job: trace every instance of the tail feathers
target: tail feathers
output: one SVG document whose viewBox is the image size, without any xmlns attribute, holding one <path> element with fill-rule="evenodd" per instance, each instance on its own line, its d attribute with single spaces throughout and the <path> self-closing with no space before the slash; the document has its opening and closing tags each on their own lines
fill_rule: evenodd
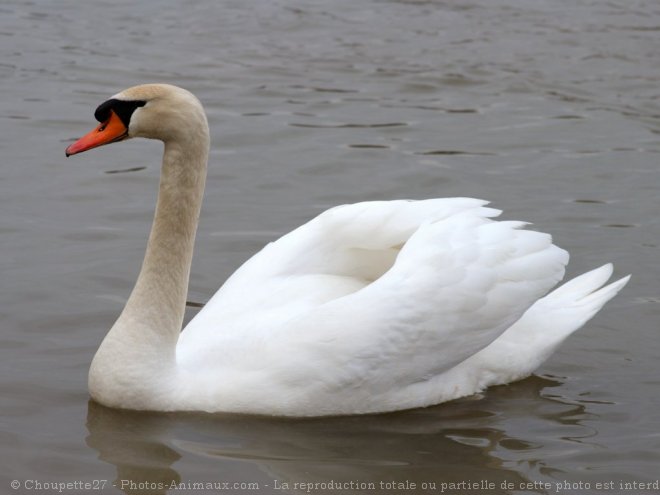
<svg viewBox="0 0 660 495">
<path fill-rule="evenodd" d="M 418 397 L 425 393 L 428 405 L 478 393 L 490 386 L 506 384 L 528 377 L 549 357 L 568 336 L 581 327 L 626 285 L 630 275 L 605 286 L 613 271 L 610 263 L 573 279 L 538 301 L 512 326 L 488 346 L 447 371 L 428 381 L 416 382 L 406 390 L 409 396 Z"/>
<path fill-rule="evenodd" d="M 627 284 L 631 276 L 629 275 L 599 289 L 579 300 L 576 303 L 590 308 L 590 312 L 585 321 L 586 322 L 592 317 Z"/>
<path fill-rule="evenodd" d="M 532 305 L 519 320 L 488 346 L 458 366 L 464 369 L 473 368 L 480 389 L 493 385 L 508 383 L 527 377 L 552 355 L 568 336 L 580 328 L 626 285 L 631 276 L 625 277 L 608 285 L 604 285 L 612 274 L 612 265 L 608 264 L 577 277 L 552 292 Z"/>
<path fill-rule="evenodd" d="M 609 279 L 613 271 L 613 265 L 609 263 L 573 279 L 552 292 L 532 307 L 530 311 L 538 305 L 538 313 L 544 313 L 546 317 L 559 317 L 557 321 L 562 323 L 561 328 L 547 331 L 560 334 L 564 334 L 564 338 L 578 329 L 590 319 L 628 283 L 630 275 L 604 286 Z"/>
</svg>

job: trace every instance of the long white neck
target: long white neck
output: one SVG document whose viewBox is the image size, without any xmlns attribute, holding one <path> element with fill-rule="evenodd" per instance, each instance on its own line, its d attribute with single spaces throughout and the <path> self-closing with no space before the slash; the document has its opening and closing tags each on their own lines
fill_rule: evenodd
<svg viewBox="0 0 660 495">
<path fill-rule="evenodd" d="M 142 267 L 135 286 L 117 324 L 130 317 L 130 323 L 148 329 L 148 338 L 158 339 L 173 349 L 180 333 L 184 315 L 195 238 L 203 195 L 206 173 L 207 151 L 182 146 L 178 143 L 166 143 L 164 153 L 159 192 L 154 219 Z"/>
<path fill-rule="evenodd" d="M 91 395 L 107 404 L 115 402 L 120 406 L 130 402 L 132 407 L 150 406 L 140 401 L 159 400 L 150 396 L 162 389 L 160 381 L 167 381 L 176 367 L 176 345 L 183 322 L 194 243 L 204 190 L 209 146 L 208 128 L 205 120 L 182 138 L 165 142 L 160 185 L 155 215 L 139 277 L 122 313 L 100 346 L 90 368 L 89 383 Z"/>
</svg>

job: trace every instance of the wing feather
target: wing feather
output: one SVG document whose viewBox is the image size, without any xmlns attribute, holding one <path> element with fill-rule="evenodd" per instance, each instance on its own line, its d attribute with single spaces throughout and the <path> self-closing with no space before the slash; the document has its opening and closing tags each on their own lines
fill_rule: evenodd
<svg viewBox="0 0 660 495">
<path fill-rule="evenodd" d="M 325 390 L 331 396 L 348 385 L 369 383 L 369 387 L 360 387 L 372 397 L 442 373 L 487 346 L 562 278 L 568 254 L 551 243 L 549 236 L 536 232 L 519 230 L 519 223 L 495 222 L 475 214 L 465 213 L 448 219 L 421 225 L 405 244 L 391 269 L 375 282 L 356 292 L 326 303 L 288 322 L 285 341 L 288 353 L 308 357 L 294 371 L 283 366 L 281 379 L 297 380 Z M 372 400 L 356 391 L 352 400 Z M 275 353 L 283 353 L 285 349 L 275 347 Z M 310 382 L 309 376 L 322 378 Z"/>
<path fill-rule="evenodd" d="M 484 201 L 462 198 L 435 200 L 360 203 L 331 209 L 263 249 L 238 270 L 184 330 L 177 349 L 177 357 L 184 366 L 231 370 L 245 388 L 245 380 L 272 384 L 274 390 L 286 390 L 305 401 L 324 398 L 347 401 L 341 408 L 358 411 L 365 404 L 384 400 L 387 394 L 443 373 L 490 344 L 563 277 L 568 254 L 553 245 L 549 235 L 523 229 L 525 223 L 491 220 L 500 212 L 486 207 Z M 297 399 L 288 397 L 289 406 Z"/>
</svg>

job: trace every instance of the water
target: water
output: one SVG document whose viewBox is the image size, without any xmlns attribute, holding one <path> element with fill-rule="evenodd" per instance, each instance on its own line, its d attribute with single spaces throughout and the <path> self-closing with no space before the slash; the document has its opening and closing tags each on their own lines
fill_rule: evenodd
<svg viewBox="0 0 660 495">
<path fill-rule="evenodd" d="M 0 136 L 1 340 L 1 491 L 8 493 L 58 492 L 50 483 L 96 482 L 107 493 L 165 493 L 172 480 L 189 487 L 180 493 L 381 493 L 555 493 L 636 493 L 632 482 L 655 482 L 660 461 L 658 374 L 660 298 L 658 256 L 658 161 L 660 149 L 660 8 L 655 1 L 475 0 L 468 2 L 363 0 L 131 2 L 6 1 L 0 7 Z M 192 274 L 190 300 L 203 303 L 241 262 L 264 244 L 333 204 L 371 199 L 471 196 L 488 198 L 510 218 L 531 221 L 573 254 L 568 277 L 613 260 L 617 275 L 634 274 L 630 285 L 529 380 L 433 408 L 371 417 L 289 420 L 208 415 L 135 413 L 110 410 L 88 401 L 85 376 L 95 349 L 120 310 L 139 268 L 156 195 L 160 145 L 142 140 L 113 146 L 65 160 L 64 147 L 93 126 L 92 109 L 114 93 L 133 84 L 154 81 L 176 83 L 195 92 L 208 108 L 213 144 L 207 192 Z M 193 491 L 190 482 L 232 483 Z M 63 488 L 63 493 L 100 492 L 84 489 Z M 11 479 L 22 483 L 18 492 L 9 489 Z"/>
</svg>

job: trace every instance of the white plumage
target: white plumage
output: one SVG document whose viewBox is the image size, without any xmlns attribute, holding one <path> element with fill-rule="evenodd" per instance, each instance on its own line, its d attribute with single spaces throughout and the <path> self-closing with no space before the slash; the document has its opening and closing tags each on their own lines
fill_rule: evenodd
<svg viewBox="0 0 660 495">
<path fill-rule="evenodd" d="M 100 347 L 89 372 L 92 397 L 107 405 L 139 409 L 219 411 L 298 416 L 369 413 L 425 406 L 480 392 L 487 386 L 509 382 L 530 375 L 570 333 L 579 328 L 625 285 L 627 277 L 603 288 L 612 271 L 610 264 L 579 277 L 546 295 L 563 277 L 569 254 L 553 245 L 549 235 L 524 229 L 525 223 L 493 220 L 501 212 L 487 207 L 484 201 L 467 198 L 367 202 L 333 208 L 267 246 L 238 269 L 179 335 L 194 236 L 206 162 L 207 125 L 197 99 L 183 90 L 162 84 L 133 87 L 114 97 L 121 101 L 147 101 L 132 113 L 127 134 L 161 138 L 166 143 L 161 191 L 143 270 L 124 311 Z M 186 129 L 167 128 L 167 115 L 175 110 L 177 123 L 186 122 Z M 181 205 L 191 205 L 190 210 L 181 212 Z"/>
</svg>

